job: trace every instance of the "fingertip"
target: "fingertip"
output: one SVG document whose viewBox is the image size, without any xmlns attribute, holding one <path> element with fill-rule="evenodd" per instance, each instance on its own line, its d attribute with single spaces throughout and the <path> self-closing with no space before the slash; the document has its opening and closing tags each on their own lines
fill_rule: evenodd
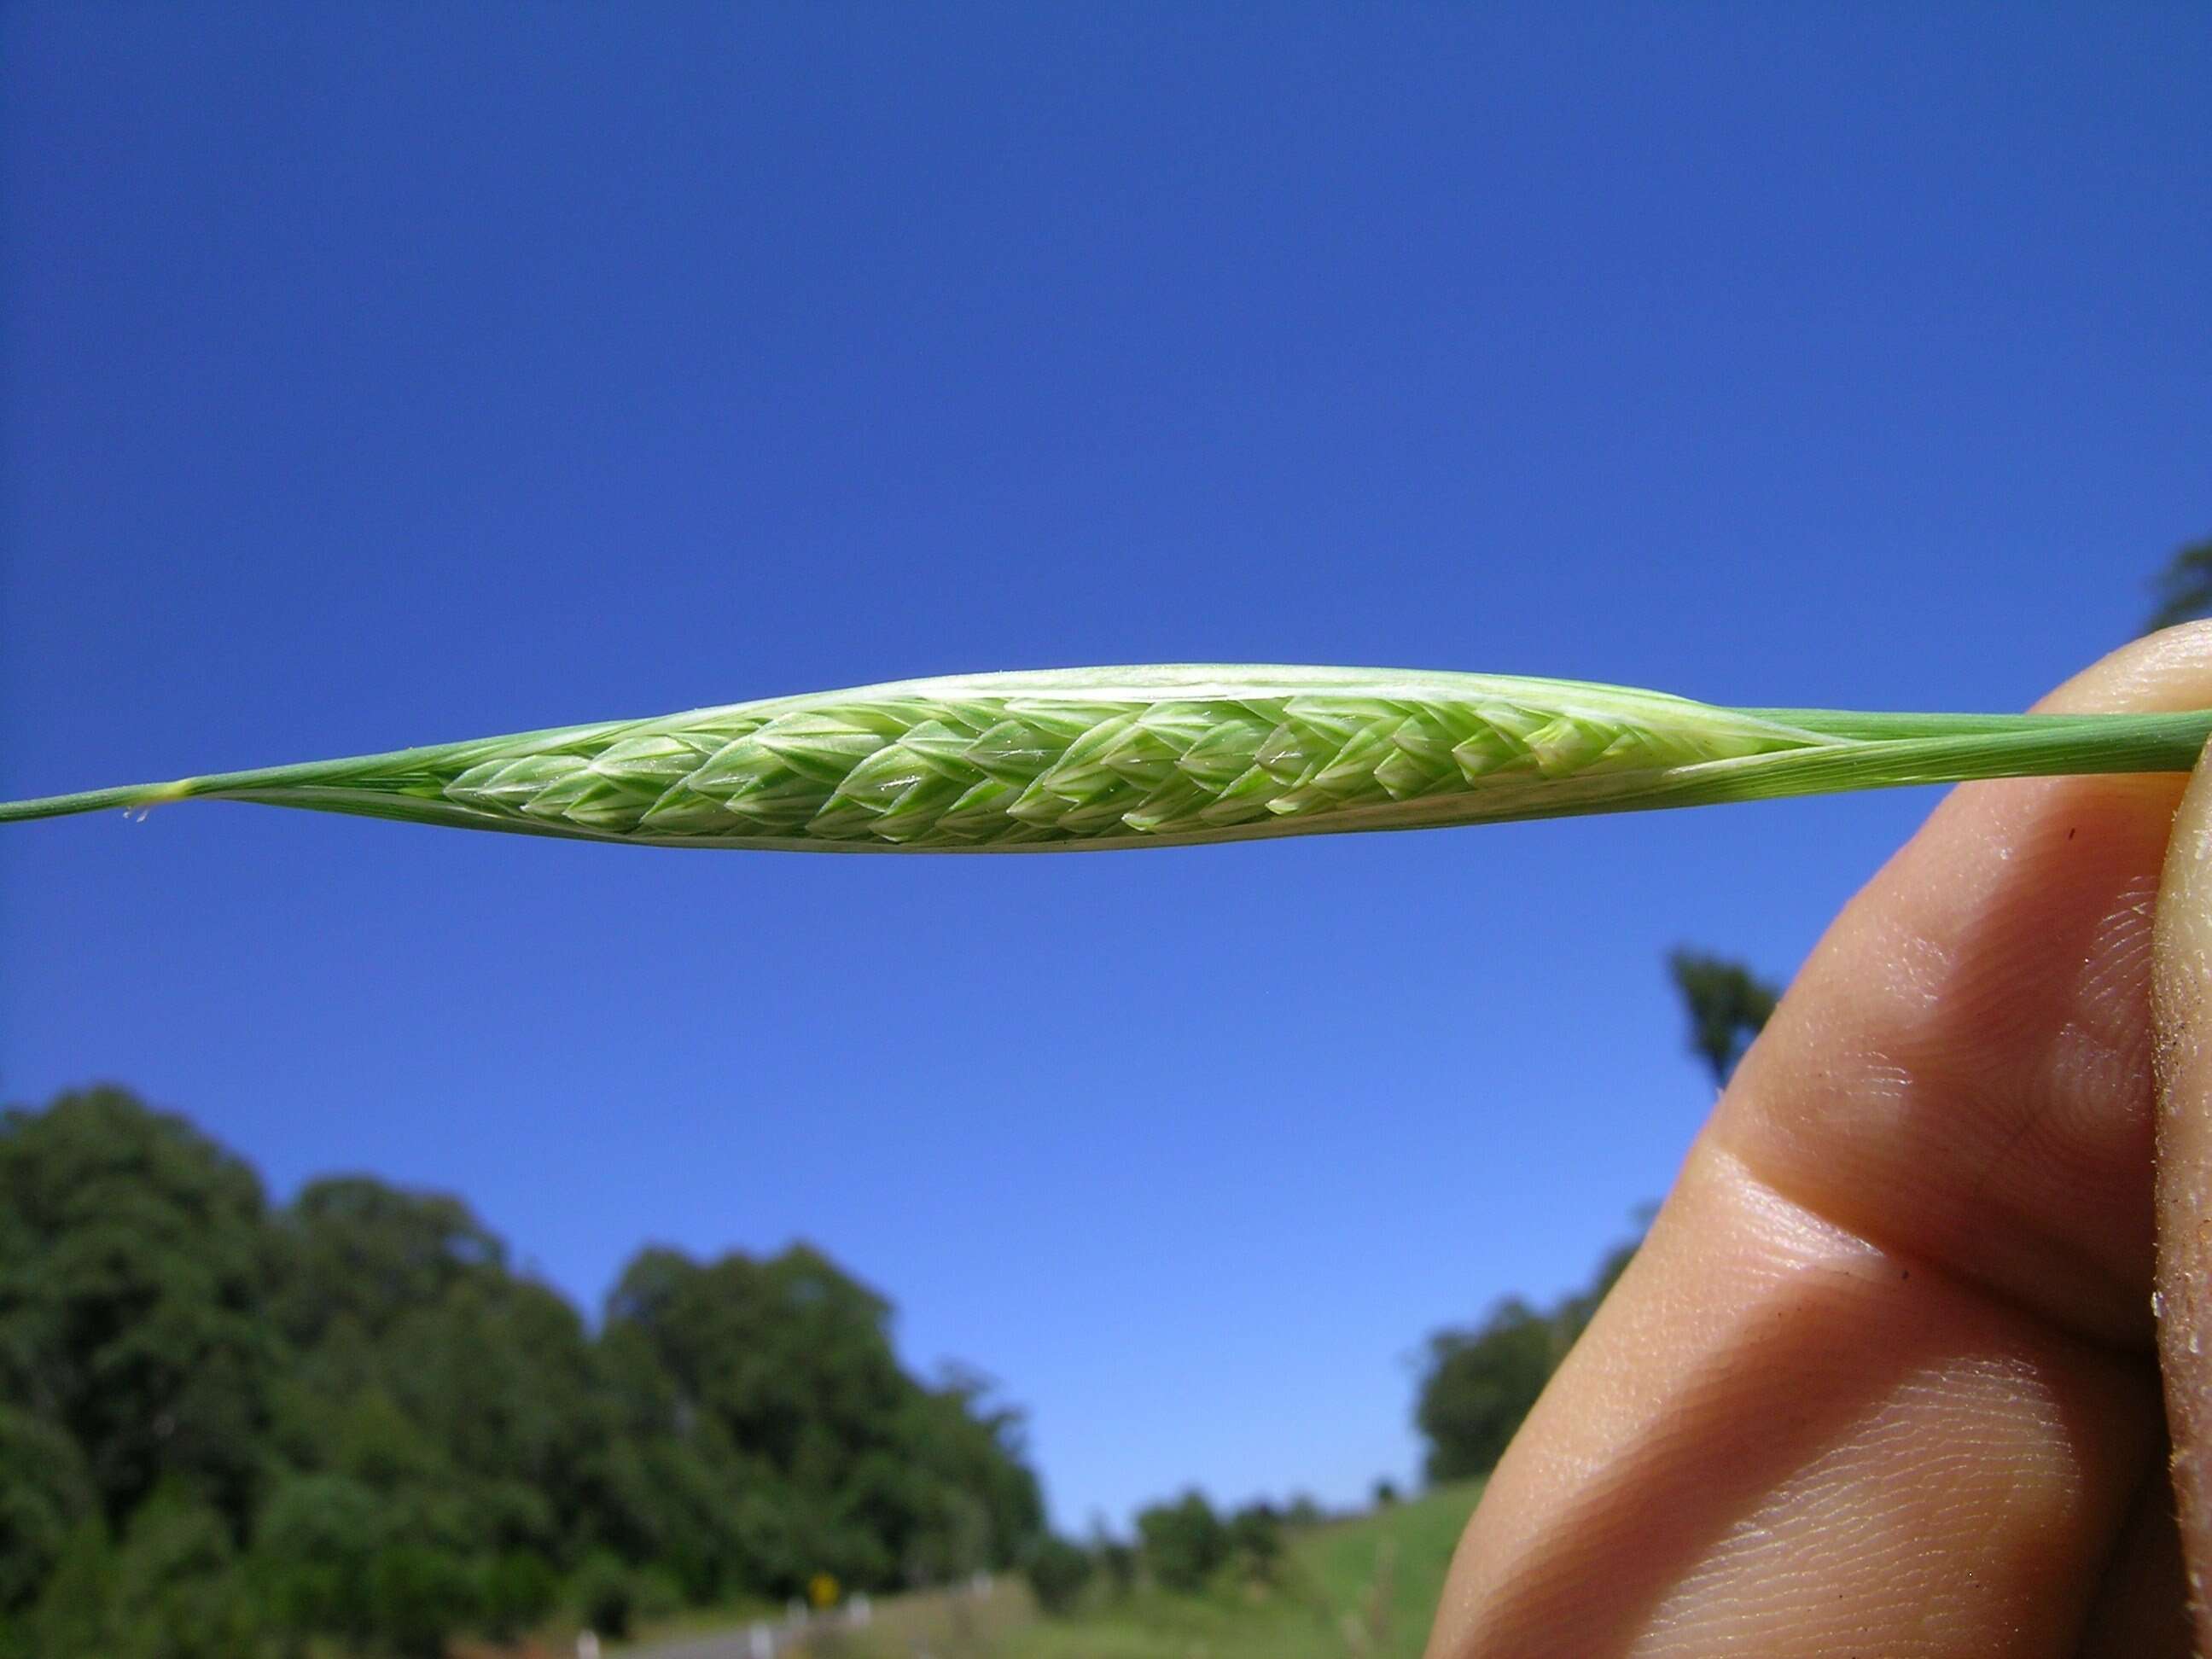
<svg viewBox="0 0 2212 1659">
<path fill-rule="evenodd" d="M 2212 683 L 2212 618 L 2174 625 L 2129 642 L 2064 682 L 2035 705 L 2037 712 L 2063 713 L 2113 712 L 2176 712 L 2205 706 Z"/>
<path fill-rule="evenodd" d="M 1720 1133 L 1765 1179 L 1863 1235 L 1999 1288 L 2099 1341 L 2146 1342 L 2153 1247 L 2150 1200 L 2153 905 L 2183 779 L 2156 775 L 2013 780 L 1962 787 L 1850 904 L 1806 965 L 1721 1109 Z M 2197 623 L 2131 642 L 2073 677 L 2037 705 L 2048 712 L 2172 712 L 2212 706 L 2212 623 Z M 2204 913 L 2212 916 L 2212 850 L 2207 853 Z M 2212 962 L 2211 923 L 2201 961 Z"/>
</svg>

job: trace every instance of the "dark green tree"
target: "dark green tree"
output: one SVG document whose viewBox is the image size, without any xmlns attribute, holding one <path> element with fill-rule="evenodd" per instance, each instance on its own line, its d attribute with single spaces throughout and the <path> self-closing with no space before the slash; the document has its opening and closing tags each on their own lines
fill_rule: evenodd
<svg viewBox="0 0 2212 1659">
<path fill-rule="evenodd" d="M 369 1565 L 369 1589 L 376 1642 L 403 1659 L 444 1659 L 449 1638 L 479 1613 L 478 1583 L 464 1561 L 435 1545 L 400 1540 L 386 1543 Z"/>
<path fill-rule="evenodd" d="M 600 1553 L 586 1559 L 577 1574 L 572 1595 L 578 1611 L 586 1626 L 601 1637 L 623 1640 L 629 1635 L 637 1609 L 636 1583 L 631 1569 L 611 1553 Z"/>
<path fill-rule="evenodd" d="M 1080 1547 L 1056 1536 L 1047 1535 L 1037 1543 L 1025 1565 L 1024 1575 L 1041 1610 L 1050 1616 L 1062 1617 L 1073 1611 L 1092 1577 L 1096 1565 L 1091 1553 Z"/>
<path fill-rule="evenodd" d="M 1516 1297 L 1502 1300 L 1481 1325 L 1470 1330 L 1442 1330 L 1431 1337 L 1417 1395 L 1416 1424 L 1427 1443 L 1425 1474 L 1432 1483 L 1486 1475 L 1493 1468 L 1553 1373 L 1632 1259 L 1638 1246 L 1632 1240 L 1607 1251 L 1587 1286 L 1562 1297 L 1548 1310 L 1540 1310 Z"/>
<path fill-rule="evenodd" d="M 1135 1546 L 1111 1535 L 1102 1516 L 1093 1518 L 1089 1553 L 1104 1577 L 1109 1592 L 1116 1598 L 1127 1597 L 1134 1589 L 1139 1561 Z"/>
<path fill-rule="evenodd" d="M 2212 538 L 2182 546 L 2154 581 L 2154 607 L 2145 625 L 2146 633 L 2212 614 Z"/>
<path fill-rule="evenodd" d="M 1280 1566 L 1284 1550 L 1284 1518 L 1273 1505 L 1263 1501 L 1251 1504 L 1232 1513 L 1227 1522 L 1232 1554 L 1244 1577 L 1260 1582 L 1273 1582 Z"/>
<path fill-rule="evenodd" d="M 1667 958 L 1670 975 L 1683 1000 L 1690 1024 L 1690 1047 L 1711 1072 L 1717 1087 L 1724 1087 L 1734 1068 L 1774 1011 L 1780 993 L 1741 963 L 1686 949 L 1677 949 Z"/>
<path fill-rule="evenodd" d="M 383 1387 L 453 1473 L 448 1481 L 471 1506 L 471 1533 L 488 1549 L 558 1553 L 586 1499 L 581 1465 L 605 1440 L 609 1417 L 599 1396 L 599 1378 L 591 1344 L 576 1310 L 550 1290 L 510 1276 L 502 1265 L 451 1285 L 438 1302 L 416 1310 L 391 1326 L 382 1344 Z"/>
<path fill-rule="evenodd" d="M 35 1659 L 100 1659 L 115 1652 L 120 1644 L 120 1611 L 117 1606 L 114 1553 L 106 1524 L 95 1515 L 79 1525 L 70 1534 L 47 1576 L 36 1604 L 19 1624 L 27 1638 L 23 1651 Z"/>
<path fill-rule="evenodd" d="M 0 1405 L 0 1618 L 30 1607 L 78 1528 L 99 1512 L 99 1498 L 83 1455 L 74 1440 L 58 1425 L 18 1409 Z"/>
<path fill-rule="evenodd" d="M 546 1558 L 529 1551 L 508 1551 L 492 1559 L 484 1568 L 479 1599 L 484 1633 L 497 1641 L 510 1642 L 520 1638 L 550 1613 L 559 1595 L 558 1576 Z"/>
<path fill-rule="evenodd" d="M 664 1431 L 617 1437 L 592 1456 L 588 1509 L 592 1541 L 629 1562 L 659 1562 L 669 1569 L 691 1601 L 706 1602 L 732 1593 L 798 1584 L 805 1571 L 787 1511 L 779 1501 L 774 1477 L 737 1451 L 717 1425 L 706 1424 L 686 1436 Z"/>
<path fill-rule="evenodd" d="M 282 1262 L 271 1308 L 297 1358 L 277 1395 L 276 1433 L 283 1457 L 296 1467 L 343 1474 L 377 1494 L 390 1525 L 416 1542 L 428 1538 L 473 1559 L 480 1575 L 497 1555 L 517 1551 L 562 1561 L 580 1553 L 594 1496 L 592 1468 L 605 1449 L 613 1418 L 592 1344 L 574 1308 L 554 1292 L 511 1273 L 503 1248 L 456 1198 L 404 1191 L 362 1176 L 313 1182 L 277 1218 Z"/>
<path fill-rule="evenodd" d="M 985 1377 L 954 1369 L 934 1387 L 916 1388 L 902 1405 L 891 1431 L 895 1455 L 917 1483 L 908 1498 L 902 1576 L 911 1583 L 942 1582 L 1024 1559 L 1045 1531 L 1042 1493 L 1026 1461 L 1020 1413 L 991 1402 L 992 1385 Z"/>
<path fill-rule="evenodd" d="M 1202 1493 L 1192 1489 L 1176 1502 L 1150 1506 L 1136 1516 L 1141 1559 L 1156 1583 L 1168 1590 L 1188 1594 L 1202 1589 L 1230 1558 L 1232 1544 L 1230 1531 Z"/>
<path fill-rule="evenodd" d="M 210 1499 L 234 1535 L 245 1531 L 262 1467 L 269 1394 L 280 1350 L 264 1315 L 269 1269 L 263 1190 L 254 1173 L 177 1117 L 151 1111 L 122 1091 L 102 1088 L 61 1096 L 43 1113 L 11 1109 L 0 1116 L 0 1398 L 66 1432 L 82 1453 L 110 1527 L 118 1528 L 166 1476 L 183 1477 Z"/>
<path fill-rule="evenodd" d="M 116 1637 L 106 1659 L 232 1659 L 252 1650 L 260 1621 L 234 1567 L 235 1553 L 228 1522 L 180 1478 L 172 1476 L 135 1511 L 114 1560 L 110 1588 Z"/>
<path fill-rule="evenodd" d="M 565 1299 L 512 1271 L 504 1248 L 459 1200 L 353 1176 L 316 1182 L 272 1216 L 252 1173 L 179 1120 L 103 1089 L 0 1118 L 0 1659 L 194 1659 L 201 1653 L 435 1655 L 459 1634 L 518 1635 L 542 1619 L 562 1591 L 595 1601 L 603 1618 L 741 1595 L 790 1594 L 825 1571 L 854 1588 L 892 1589 L 1029 1560 L 1044 1525 L 1017 1415 L 971 1374 L 923 1382 L 902 1366 L 890 1341 L 890 1304 L 811 1247 L 703 1262 L 651 1250 L 630 1264 L 596 1339 Z"/>
<path fill-rule="evenodd" d="M 721 1491 L 708 1497 L 728 1516 L 738 1579 L 787 1595 L 824 1571 L 854 1588 L 890 1589 L 1019 1561 L 1042 1525 L 1035 1479 L 1020 1460 L 1018 1418 L 985 1406 L 977 1380 L 957 1376 L 933 1390 L 904 1372 L 890 1342 L 890 1304 L 808 1245 L 796 1245 L 764 1261 L 734 1254 L 702 1264 L 666 1249 L 647 1250 L 633 1261 L 610 1298 L 603 1345 L 639 1462 L 699 1451 Z M 611 1470 L 610 1484 L 635 1494 L 623 1502 L 624 1538 L 610 1539 L 635 1561 L 639 1536 L 665 1535 L 665 1504 Z"/>
<path fill-rule="evenodd" d="M 270 1617 L 279 1630 L 298 1640 L 321 1634 L 359 1644 L 369 1640 L 377 1628 L 370 1572 L 379 1553 L 393 1534 L 395 1520 L 380 1495 L 360 1481 L 342 1474 L 293 1473 L 276 1483 L 256 1523 L 252 1562 Z"/>
<path fill-rule="evenodd" d="M 363 1176 L 323 1178 L 308 1184 L 276 1219 L 284 1268 L 269 1310 L 289 1340 L 303 1350 L 317 1349 L 349 1326 L 372 1341 L 380 1339 L 413 1310 L 441 1303 L 453 1288 L 473 1279 L 505 1277 L 505 1249 L 456 1197 L 405 1191 Z"/>
<path fill-rule="evenodd" d="M 1416 1425 L 1429 1443 L 1425 1474 L 1432 1483 L 1486 1474 L 1494 1468 L 1566 1351 L 1562 1332 L 1552 1316 L 1537 1311 L 1516 1297 L 1498 1304 L 1483 1324 L 1472 1331 L 1443 1331 L 1432 1336 L 1416 1409 Z"/>
</svg>

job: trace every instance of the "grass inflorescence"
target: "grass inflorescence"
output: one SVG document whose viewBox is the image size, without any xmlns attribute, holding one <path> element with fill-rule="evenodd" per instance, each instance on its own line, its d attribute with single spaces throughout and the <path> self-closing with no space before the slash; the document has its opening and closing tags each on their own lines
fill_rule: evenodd
<svg viewBox="0 0 2212 1659">
<path fill-rule="evenodd" d="M 1516 677 L 1348 669 L 1178 665 L 986 675 L 921 680 L 2 804 L 0 822 L 198 799 L 240 800 L 512 832 L 657 845 L 837 851 L 1030 851 L 1198 844 L 1297 834 L 1408 829 L 2012 775 L 2190 769 L 2212 732 L 2212 714 L 2087 716 L 1896 714 L 1728 708 L 1632 688 Z"/>
</svg>

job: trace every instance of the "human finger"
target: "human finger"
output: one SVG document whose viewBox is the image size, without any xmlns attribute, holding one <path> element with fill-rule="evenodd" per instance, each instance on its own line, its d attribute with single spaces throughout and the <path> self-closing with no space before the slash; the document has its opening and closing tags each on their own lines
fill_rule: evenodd
<svg viewBox="0 0 2212 1659">
<path fill-rule="evenodd" d="M 2163 1439 L 2150 1328 L 2150 920 L 2179 777 L 2023 780 L 1958 789 L 1832 927 L 1698 1141 L 1650 1239 L 1501 1464 L 1462 1545 L 1430 1652 L 1437 1656 L 1665 1654 L 2072 1655 L 2138 1610 L 2152 1620 L 2131 1653 L 2186 1652 L 2163 1502 Z M 2212 704 L 2212 628 L 2173 630 L 2109 657 L 2040 705 L 2068 711 L 2183 709 Z"/>
</svg>

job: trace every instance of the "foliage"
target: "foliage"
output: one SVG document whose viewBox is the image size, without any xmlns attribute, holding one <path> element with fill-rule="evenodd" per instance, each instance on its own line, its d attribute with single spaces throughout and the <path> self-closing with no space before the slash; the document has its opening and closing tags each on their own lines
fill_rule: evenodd
<svg viewBox="0 0 2212 1659">
<path fill-rule="evenodd" d="M 1427 1443 L 1425 1474 L 1432 1484 L 1486 1475 L 1494 1468 L 1558 1365 L 1589 1322 L 1602 1299 L 1634 1256 L 1634 1242 L 1617 1246 L 1604 1257 L 1589 1285 L 1541 1311 L 1517 1297 L 1501 1299 L 1481 1325 L 1470 1330 L 1443 1329 L 1431 1336 L 1417 1397 L 1415 1423 Z"/>
<path fill-rule="evenodd" d="M 1772 1014 L 1780 995 L 1777 988 L 1755 976 L 1743 963 L 1685 949 L 1677 949 L 1667 958 L 1669 974 L 1685 1005 L 1690 1024 L 1690 1047 L 1711 1072 L 1717 1088 L 1725 1085 L 1735 1066 Z"/>
<path fill-rule="evenodd" d="M 733 1255 L 702 1265 L 666 1249 L 641 1254 L 610 1297 L 605 1340 L 629 1382 L 624 1406 L 644 1462 L 714 1471 L 715 1490 L 686 1522 L 667 1512 L 690 1504 L 683 1483 L 617 1478 L 624 1492 L 619 1519 L 634 1535 L 665 1539 L 685 1531 L 712 1557 L 678 1563 L 693 1583 L 743 1584 L 793 1595 L 818 1571 L 861 1589 L 942 1581 L 1019 1558 L 1042 1527 L 1042 1504 L 1034 1476 L 1022 1462 L 1018 1418 L 983 1405 L 981 1382 L 959 1376 L 927 1388 L 904 1374 L 889 1342 L 889 1304 L 805 1245 L 762 1262 Z"/>
<path fill-rule="evenodd" d="M 23 1624 L 28 1633 L 27 1652 L 37 1655 L 107 1655 L 116 1647 L 118 1636 L 113 1551 L 106 1525 L 95 1516 L 74 1528 L 46 1577 L 38 1601 Z"/>
<path fill-rule="evenodd" d="M 205 1492 L 233 1528 L 242 1526 L 256 1499 L 276 1345 L 264 1314 L 270 1264 L 263 1189 L 252 1171 L 174 1116 L 150 1112 L 118 1090 L 105 1088 L 63 1096 L 44 1114 L 12 1109 L 0 1115 L 0 1397 L 65 1434 L 81 1452 L 109 1527 L 118 1528 L 166 1476 L 180 1476 Z"/>
<path fill-rule="evenodd" d="M 1551 1316 L 1539 1312 L 1516 1297 L 1503 1300 L 1475 1330 L 1437 1332 L 1430 1340 L 1426 1370 L 1418 1396 L 1415 1423 L 1430 1445 L 1425 1470 L 1430 1481 L 1449 1481 L 1486 1474 L 1495 1466 L 1554 1370 L 1570 1340 Z"/>
<path fill-rule="evenodd" d="M 464 1561 L 436 1544 L 401 1540 L 386 1545 L 369 1565 L 368 1583 L 374 1626 L 381 1643 L 405 1659 L 442 1659 L 447 1635 L 471 1621 L 477 1611 L 477 1581 Z"/>
<path fill-rule="evenodd" d="M 941 1582 L 1026 1559 L 1043 1522 L 1016 1415 L 974 1376 L 916 1379 L 891 1348 L 890 1304 L 811 1247 L 701 1262 L 665 1249 L 641 1252 L 623 1276 L 597 1337 L 562 1297 L 514 1272 L 504 1247 L 459 1200 L 351 1176 L 316 1182 L 272 1212 L 252 1172 L 179 1118 L 104 1088 L 0 1115 L 0 1659 L 161 1659 L 343 1649 L 404 1656 L 439 1655 L 456 1632 L 516 1638 L 546 1619 L 568 1589 L 608 1634 L 684 1603 L 783 1596 L 823 1571 L 858 1589 Z"/>
<path fill-rule="evenodd" d="M 1228 1560 L 1233 1546 L 1231 1533 L 1203 1494 L 1194 1489 L 1175 1503 L 1154 1505 L 1140 1511 L 1136 1518 L 1141 1559 L 1158 1585 L 1172 1591 L 1191 1592 L 1201 1589 Z"/>
<path fill-rule="evenodd" d="M 252 1640 L 257 1620 L 242 1584 L 232 1571 L 234 1547 L 223 1519 L 180 1480 L 171 1478 L 137 1511 L 114 1560 L 107 1589 L 118 1628 L 112 1651 L 117 1659 L 234 1659 Z"/>
<path fill-rule="evenodd" d="M 559 1579 L 550 1563 L 532 1551 L 519 1550 L 500 1553 L 486 1565 L 478 1597 L 483 1632 L 496 1640 L 510 1641 L 522 1635 L 549 1614 L 558 1599 Z"/>
<path fill-rule="evenodd" d="M 2212 614 L 2212 538 L 2179 548 L 2154 582 L 2154 607 L 2145 625 L 2145 633 Z"/>
<path fill-rule="evenodd" d="M 0 1616 L 27 1607 L 67 1547 L 70 1537 L 98 1510 L 98 1498 L 84 1456 L 73 1439 L 59 1426 L 19 1409 L 0 1405 Z"/>
<path fill-rule="evenodd" d="M 1094 1521 L 1090 1553 L 1098 1571 L 1104 1576 L 1109 1594 L 1116 1598 L 1127 1597 L 1135 1587 L 1140 1563 L 1136 1547 L 1111 1535 L 1102 1519 Z"/>
<path fill-rule="evenodd" d="M 1231 1553 L 1248 1578 L 1263 1583 L 1273 1579 L 1284 1553 L 1284 1523 L 1282 1516 L 1270 1504 L 1257 1502 L 1237 1510 L 1228 1519 L 1227 1528 Z"/>
<path fill-rule="evenodd" d="M 631 1572 L 619 1559 L 605 1551 L 588 1558 L 577 1574 L 573 1592 L 579 1617 L 586 1627 L 604 1638 L 620 1639 L 629 1637 L 636 1612 L 636 1587 Z"/>
<path fill-rule="evenodd" d="M 1092 1578 L 1096 1565 L 1091 1554 L 1080 1547 L 1056 1536 L 1048 1535 L 1040 1540 L 1025 1567 L 1025 1576 L 1041 1609 L 1049 1616 L 1064 1616 L 1071 1612 Z"/>
<path fill-rule="evenodd" d="M 391 1528 L 385 1505 L 374 1492 L 348 1475 L 290 1472 L 278 1480 L 257 1522 L 254 1553 L 266 1604 L 280 1628 L 300 1632 L 321 1632 L 356 1642 L 368 1641 L 378 1626 L 370 1572 Z"/>
<path fill-rule="evenodd" d="M 1266 1586 L 1218 1580 L 1199 1594 L 1157 1593 L 1087 1597 L 1068 1615 L 1037 1620 L 999 1638 L 988 1650 L 1000 1659 L 1189 1659 L 1200 1653 L 1218 1659 L 1419 1659 L 1455 1546 L 1479 1493 L 1478 1486 L 1447 1486 L 1364 1515 L 1289 1533 L 1274 1583 Z M 945 1654 L 963 1651 L 950 1644 L 931 1643 L 929 1651 Z M 908 1647 L 884 1647 L 884 1659 Z"/>
</svg>

